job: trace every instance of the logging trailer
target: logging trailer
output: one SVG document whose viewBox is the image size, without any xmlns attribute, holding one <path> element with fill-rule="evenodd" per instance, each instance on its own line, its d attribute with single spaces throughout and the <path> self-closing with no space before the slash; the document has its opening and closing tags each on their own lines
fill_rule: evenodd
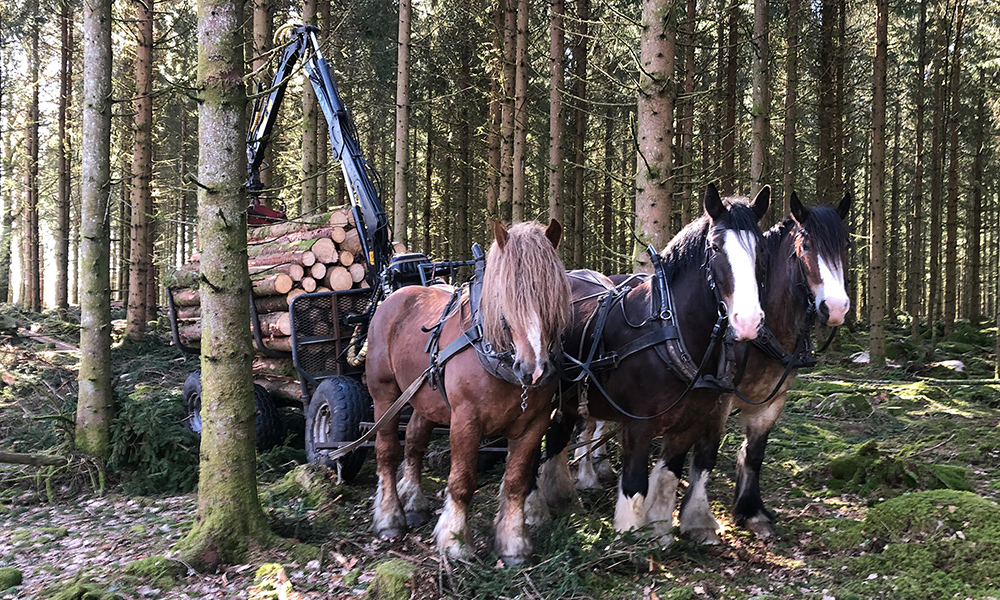
<svg viewBox="0 0 1000 600">
<path fill-rule="evenodd" d="M 372 426 L 372 402 L 363 381 L 367 326 L 380 300 L 399 287 L 452 279 L 460 268 L 474 265 L 474 261 L 433 261 L 418 253 L 393 255 L 387 216 L 382 206 L 380 179 L 362 154 L 352 118 L 341 99 L 331 69 L 321 53 L 315 26 L 285 25 L 274 35 L 285 47 L 270 88 L 258 92 L 247 134 L 249 223 L 279 223 L 250 230 L 252 287 L 249 297 L 251 325 L 256 353 L 255 366 L 285 364 L 290 360 L 295 371 L 282 377 L 261 377 L 255 368 L 256 442 L 260 451 L 281 443 L 286 431 L 277 406 L 301 406 L 305 422 L 305 445 L 308 461 L 326 463 L 337 470 L 340 480 L 349 481 L 359 473 L 370 443 L 339 459 L 329 461 L 326 454 L 356 440 Z M 259 201 L 264 188 L 260 176 L 264 156 L 288 82 L 299 62 L 314 90 L 327 124 L 333 160 L 341 162 L 351 207 L 295 223 L 281 223 L 282 214 L 264 209 Z M 185 264 L 167 283 L 167 296 L 173 341 L 184 353 L 199 353 L 194 326 L 184 320 L 197 320 L 197 267 Z M 332 275 L 321 275 L 320 281 L 330 285 L 321 287 L 293 282 L 296 274 L 317 271 L 315 246 L 322 242 L 328 256 L 340 263 L 334 268 L 341 282 L 344 261 L 363 266 L 363 277 L 356 268 L 346 284 L 334 284 Z M 200 372 L 189 374 L 182 391 L 189 427 L 200 433 Z M 352 238 L 348 248 L 341 235 Z M 286 307 L 287 313 L 270 311 Z M 266 252 L 269 245 L 279 251 Z"/>
</svg>

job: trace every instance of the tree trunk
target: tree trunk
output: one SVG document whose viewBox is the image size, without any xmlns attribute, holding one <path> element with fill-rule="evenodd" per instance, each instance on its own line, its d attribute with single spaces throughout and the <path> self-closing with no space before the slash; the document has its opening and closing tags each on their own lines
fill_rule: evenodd
<svg viewBox="0 0 1000 600">
<path fill-rule="evenodd" d="M 733 3 L 729 9 L 728 24 L 728 42 L 726 52 L 726 81 L 724 99 L 724 132 L 721 142 L 722 164 L 721 182 L 722 186 L 721 192 L 725 195 L 736 194 L 735 144 L 736 128 L 736 109 L 738 100 L 737 79 L 737 71 L 739 32 L 738 22 L 740 9 L 738 3 Z"/>
<path fill-rule="evenodd" d="M 908 228 L 908 260 L 906 294 L 907 311 L 911 317 L 910 340 L 915 344 L 919 339 L 922 293 L 924 288 L 922 243 L 923 185 L 924 95 L 926 28 L 926 0 L 921 0 L 918 19 L 917 40 L 917 65 L 913 72 L 914 80 L 914 104 L 916 108 L 914 144 L 913 192 L 907 217 Z"/>
<path fill-rule="evenodd" d="M 318 209 L 317 186 L 317 135 L 319 106 L 314 90 L 310 84 L 303 85 L 302 107 L 302 194 L 299 214 L 308 215 Z M 302 15 L 303 23 L 307 25 L 317 25 L 317 0 L 303 0 L 303 10 Z"/>
<path fill-rule="evenodd" d="M 527 87 L 529 66 L 528 61 L 528 20 L 529 4 L 528 0 L 518 0 L 516 26 L 515 59 L 514 128 L 512 159 L 512 220 L 516 222 L 523 221 L 525 217 L 526 188 L 525 157 L 527 141 L 528 116 L 527 109 Z"/>
<path fill-rule="evenodd" d="M 962 29 L 965 1 L 958 0 L 955 9 L 955 33 L 950 78 L 951 109 L 948 120 L 950 133 L 948 179 L 948 191 L 946 209 L 946 232 L 944 314 L 945 336 L 952 333 L 957 315 L 958 300 L 957 296 L 958 230 L 958 197 L 959 177 L 958 173 L 959 151 L 959 130 L 962 122 L 960 90 L 961 76 L 961 53 Z"/>
<path fill-rule="evenodd" d="M 458 257 L 465 256 L 471 247 L 468 217 L 470 206 L 472 164 L 471 163 L 472 127 L 471 120 L 472 116 L 471 101 L 469 90 L 471 86 L 471 53 L 467 44 L 461 58 L 460 91 L 462 104 L 460 111 L 462 116 L 459 128 L 459 175 L 455 220 L 457 232 Z"/>
<path fill-rule="evenodd" d="M 933 61 L 932 76 L 934 95 L 934 103 L 931 138 L 931 191 L 929 237 L 929 273 L 927 310 L 928 324 L 931 330 L 931 342 L 928 356 L 932 359 L 938 338 L 935 323 L 939 316 L 940 294 L 941 227 L 942 179 L 942 156 L 945 119 L 945 90 L 943 58 L 942 54 L 945 50 L 946 38 L 944 17 L 939 17 L 937 27 L 937 50 Z"/>
<path fill-rule="evenodd" d="M 901 235 L 901 226 L 903 221 L 900 217 L 900 168 L 901 160 L 900 135 L 902 124 L 902 120 L 899 108 L 900 104 L 897 100 L 894 104 L 895 117 L 893 135 L 892 172 L 890 207 L 890 214 L 886 220 L 888 231 L 888 254 L 886 262 L 886 270 L 888 274 L 893 274 L 886 278 L 887 288 L 887 312 L 893 319 L 899 307 L 899 290 L 902 277 L 895 274 L 901 274 L 902 264 L 899 258 L 899 243 Z"/>
<path fill-rule="evenodd" d="M 407 210 L 408 196 L 407 179 L 409 172 L 409 63 L 412 7 L 411 0 L 399 0 L 399 8 L 395 123 L 394 201 L 393 208 L 393 240 L 408 245 L 407 226 Z"/>
<path fill-rule="evenodd" d="M 579 27 L 577 42 L 573 51 L 575 66 L 575 84 L 574 88 L 575 102 L 575 117 L 573 183 L 573 197 L 574 217 L 570 234 L 572 239 L 573 257 L 572 264 L 578 268 L 584 266 L 584 235 L 586 227 L 585 218 L 585 180 L 587 159 L 585 148 L 589 108 L 587 98 L 588 43 L 589 39 L 590 0 L 577 0 Z"/>
<path fill-rule="evenodd" d="M 754 0 L 754 16 L 752 90 L 752 126 L 750 172 L 751 177 L 750 196 L 755 197 L 757 193 L 769 180 L 770 116 L 770 57 L 768 0 Z"/>
<path fill-rule="evenodd" d="M 885 207 L 884 203 L 885 181 L 885 160 L 886 146 L 885 135 L 886 113 L 887 25 L 889 13 L 888 0 L 877 0 L 876 41 L 874 65 L 871 163 L 870 233 L 871 237 L 869 277 L 870 327 L 870 364 L 877 369 L 885 365 L 885 336 L 884 325 L 886 276 L 885 269 Z"/>
<path fill-rule="evenodd" d="M 692 165 L 694 158 L 694 150 L 695 76 L 696 72 L 695 53 L 697 23 L 696 8 L 696 0 L 687 0 L 684 33 L 683 51 L 685 59 L 684 70 L 683 103 L 681 107 L 679 122 L 681 133 L 681 142 L 679 150 L 679 156 L 681 167 L 681 227 L 685 226 L 701 212 L 693 206 L 693 196 Z"/>
<path fill-rule="evenodd" d="M 250 541 L 266 545 L 272 538 L 258 498 L 254 441 L 255 411 L 251 373 L 252 351 L 249 322 L 246 234 L 245 156 L 244 145 L 246 95 L 243 80 L 242 3 L 237 0 L 201 0 L 199 7 L 199 50 L 198 85 L 202 95 L 199 111 L 200 164 L 199 169 L 199 232 L 202 246 L 201 273 L 207 284 L 200 287 L 201 327 L 202 433 L 197 515 L 190 533 L 177 545 L 185 561 L 201 571 L 213 570 L 221 563 L 237 564 L 245 555 Z"/>
<path fill-rule="evenodd" d="M 550 218 L 563 222 L 563 209 L 564 205 L 563 190 L 564 156 L 562 147 L 564 130 L 563 111 L 563 91 L 565 83 L 565 52 L 564 19 L 565 5 L 564 0 L 551 0 L 550 17 L 550 59 L 551 63 L 549 89 L 549 146 L 548 169 L 549 180 L 548 189 Z"/>
<path fill-rule="evenodd" d="M 422 206 L 422 251 L 429 256 L 433 254 L 431 235 L 432 231 L 432 212 L 431 208 L 433 192 L 433 130 L 434 126 L 433 113 L 430 103 L 430 98 L 428 98 L 427 111 L 427 133 L 425 158 L 425 177 L 424 196 Z"/>
<path fill-rule="evenodd" d="M 317 109 L 316 168 L 317 210 L 325 210 L 329 207 L 328 192 L 329 150 L 330 146 L 329 141 L 328 127 L 321 110 Z M 331 33 L 335 26 L 331 21 L 331 0 L 318 0 L 318 5 L 320 36 L 319 40 L 324 52 L 329 52 L 330 46 Z"/>
<path fill-rule="evenodd" d="M 833 203 L 837 198 L 834 183 L 834 152 L 836 89 L 836 40 L 835 36 L 837 17 L 837 0 L 821 0 L 821 15 L 819 49 L 819 68 L 817 120 L 818 133 L 817 138 L 816 189 L 817 202 Z"/>
<path fill-rule="evenodd" d="M 640 49 L 640 80 L 637 111 L 636 228 L 639 236 L 633 252 L 633 264 L 636 271 L 647 271 L 650 267 L 645 245 L 650 244 L 661 250 L 671 238 L 672 191 L 673 185 L 671 174 L 674 130 L 673 120 L 675 91 L 674 77 L 676 32 L 677 26 L 674 0 L 644 0 L 641 26 Z"/>
<path fill-rule="evenodd" d="M 986 182 L 984 178 L 986 156 L 985 131 L 991 126 L 986 108 L 986 84 L 984 71 L 980 68 L 976 117 L 976 124 L 973 135 L 973 145 L 974 157 L 969 211 L 968 246 L 966 254 L 968 258 L 967 281 L 965 287 L 968 291 L 966 313 L 973 324 L 978 324 L 982 316 L 981 280 L 981 249 L 983 197 Z"/>
<path fill-rule="evenodd" d="M 615 109 L 612 105 L 605 108 L 604 125 L 604 146 L 602 220 L 603 259 L 601 268 L 603 273 L 608 274 L 617 272 L 614 243 L 615 235 L 613 180 L 614 157 L 615 153 L 614 142 L 614 123 Z"/>
<path fill-rule="evenodd" d="M 60 92 L 58 116 L 58 137 L 59 141 L 58 162 L 58 196 L 56 229 L 54 233 L 56 270 L 55 287 L 55 304 L 61 311 L 69 307 L 69 252 L 71 191 L 70 138 L 67 128 L 67 114 L 72 101 L 72 64 L 73 60 L 72 41 L 73 16 L 71 3 L 63 1 L 60 5 L 61 60 L 60 79 Z"/>
<path fill-rule="evenodd" d="M 150 235 L 150 216 L 152 204 L 151 184 L 152 170 L 152 104 L 153 0 L 136 1 L 137 35 L 137 47 L 135 65 L 136 87 L 134 125 L 134 141 L 131 171 L 132 177 L 131 200 L 131 238 L 126 333 L 130 339 L 140 339 L 145 332 L 147 317 L 147 297 L 148 275 L 151 268 L 153 251 Z"/>
<path fill-rule="evenodd" d="M 254 79 L 259 82 L 263 89 L 270 85 L 272 78 L 267 69 L 269 61 L 265 55 L 272 45 L 272 37 L 273 9 L 270 0 L 253 0 L 253 57 L 252 64 L 255 75 Z M 272 184 L 271 158 L 272 154 L 271 146 L 265 146 L 259 175 L 261 183 L 265 189 L 270 188 Z M 185 116 L 182 116 L 182 125 Z"/>
<path fill-rule="evenodd" d="M 111 0 L 87 0 L 83 3 L 84 57 L 81 163 L 80 307 L 81 311 L 79 385 L 76 416 L 75 445 L 79 451 L 102 458 L 108 456 L 110 448 L 110 430 L 113 407 L 113 391 L 111 379 L 111 352 L 110 273 L 110 232 L 107 214 L 111 190 L 110 171 L 112 24 Z"/>
<path fill-rule="evenodd" d="M 25 288 L 25 295 L 21 299 L 26 309 L 35 312 L 41 312 L 41 271 L 38 217 L 39 186 L 38 175 L 40 117 L 39 112 L 39 34 L 40 23 L 35 18 L 28 26 L 29 30 L 28 50 L 30 102 L 27 120 L 27 131 L 25 165 L 25 188 L 26 198 L 24 219 L 23 254 L 25 268 L 21 271 Z M 38 0 L 30 0 L 27 14 L 37 16 L 39 12 Z"/>
<path fill-rule="evenodd" d="M 512 172 L 513 164 L 512 157 L 514 130 L 514 104 L 516 69 L 517 0 L 500 0 L 504 11 L 503 17 L 501 90 L 502 94 L 501 111 L 499 169 L 499 189 L 497 203 L 497 216 L 502 220 L 507 220 L 511 211 L 512 191 Z"/>
<path fill-rule="evenodd" d="M 799 76 L 798 71 L 799 30 L 800 4 L 799 0 L 789 0 L 788 9 L 785 70 L 786 74 L 786 90 L 784 102 L 783 172 L 782 207 L 782 215 L 790 214 L 790 198 L 797 185 L 797 157 L 796 138 L 798 91 Z"/>
</svg>

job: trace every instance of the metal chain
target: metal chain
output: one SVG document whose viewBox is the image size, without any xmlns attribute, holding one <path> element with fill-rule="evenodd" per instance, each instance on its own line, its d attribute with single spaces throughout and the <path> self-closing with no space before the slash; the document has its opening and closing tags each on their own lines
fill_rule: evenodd
<svg viewBox="0 0 1000 600">
<path fill-rule="evenodd" d="M 522 385 L 521 403 L 520 407 L 523 414 L 526 410 L 527 406 L 528 390 L 527 386 Z"/>
</svg>

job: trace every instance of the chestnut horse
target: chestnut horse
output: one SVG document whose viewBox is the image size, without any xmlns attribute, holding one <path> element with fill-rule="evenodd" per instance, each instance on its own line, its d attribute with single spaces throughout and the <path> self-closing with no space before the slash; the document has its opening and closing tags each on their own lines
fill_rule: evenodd
<svg viewBox="0 0 1000 600">
<path fill-rule="evenodd" d="M 758 295 L 757 266 L 761 233 L 757 223 L 769 206 L 770 189 L 765 187 L 750 205 L 737 200 L 725 205 L 712 185 L 704 196 L 705 214 L 682 230 L 661 254 L 664 276 L 674 299 L 674 311 L 665 311 L 655 275 L 631 287 L 615 289 L 610 279 L 590 271 L 570 273 L 574 302 L 572 325 L 566 339 L 567 354 L 584 363 L 594 344 L 598 344 L 596 356 L 604 358 L 605 369 L 595 363 L 591 376 L 578 385 L 589 390 L 578 407 L 571 402 L 561 406 L 572 417 L 586 411 L 593 418 L 622 422 L 623 463 L 614 518 L 615 530 L 627 530 L 651 524 L 654 535 L 669 544 L 678 480 L 677 474 L 666 468 L 665 458 L 658 461 L 650 475 L 648 463 L 652 440 L 663 434 L 665 447 L 690 447 L 717 418 L 722 388 L 707 386 L 692 386 L 661 335 L 676 326 L 686 344 L 690 362 L 712 368 L 698 374 L 724 376 L 714 366 L 722 362 L 723 344 L 713 343 L 715 329 L 725 323 L 732 340 L 753 340 L 763 317 Z M 562 462 L 565 455 L 558 453 L 569 436 L 573 418 L 554 421 L 546 447 L 547 458 Z M 561 497 L 562 492 L 543 489 L 548 485 L 565 485 L 565 480 L 554 482 L 546 478 L 565 469 L 543 467 L 540 486 L 547 498 Z M 593 340 L 600 321 L 600 305 L 613 298 L 602 332 Z M 654 345 L 644 345 L 644 340 L 659 339 Z"/>
<path fill-rule="evenodd" d="M 410 402 L 414 410 L 406 433 L 406 466 L 398 489 L 395 475 L 399 461 L 398 415 L 376 433 L 378 487 L 374 510 L 374 531 L 382 538 L 394 538 L 429 515 L 429 506 L 420 489 L 421 464 L 433 424 L 449 425 L 451 464 L 444 508 L 433 534 L 440 553 L 460 559 L 472 554 L 466 513 L 477 485 L 477 453 L 483 436 L 503 435 L 508 441 L 508 456 L 497 517 L 495 550 L 508 565 L 528 558 L 532 548 L 525 524 L 524 506 L 559 376 L 563 335 L 570 317 L 570 291 L 566 273 L 556 251 L 562 228 L 554 219 L 546 229 L 538 223 L 519 223 L 506 230 L 497 222 L 494 227 L 495 240 L 487 256 L 481 296 L 482 338 L 487 351 L 508 356 L 512 382 L 496 377 L 482 365 L 476 350 L 466 345 L 446 362 L 436 390 L 424 382 Z M 380 418 L 409 385 L 423 375 L 431 360 L 427 331 L 439 322 L 441 349 L 475 329 L 468 289 L 456 297 L 448 286 L 410 286 L 393 293 L 377 308 L 370 325 L 366 373 L 376 418 Z"/>
<path fill-rule="evenodd" d="M 800 366 L 809 366 L 813 361 L 810 333 L 815 315 L 823 325 L 835 327 L 843 324 L 850 302 L 845 288 L 848 236 L 844 223 L 850 207 L 851 198 L 847 194 L 836 209 L 824 206 L 808 209 L 793 192 L 790 199 L 791 215 L 764 234 L 764 250 L 767 267 L 763 302 L 767 318 L 767 327 L 777 344 L 765 344 L 765 334 L 749 346 L 746 371 L 738 390 L 743 397 L 728 393 L 722 397 L 727 408 L 720 413 L 723 423 L 732 408 L 738 409 L 745 438 L 737 457 L 736 489 L 733 510 L 736 523 L 762 537 L 774 536 L 773 515 L 765 506 L 760 494 L 759 477 L 769 433 L 785 406 L 787 392 Z M 705 479 L 715 462 L 719 440 L 707 439 L 699 442 L 694 449 L 690 477 L 693 482 Z M 681 522 L 700 522 L 707 528 L 716 522 L 706 501 L 688 502 L 689 493 L 682 505 Z M 678 455 L 670 462 L 678 471 L 684 461 L 684 455 Z"/>
</svg>

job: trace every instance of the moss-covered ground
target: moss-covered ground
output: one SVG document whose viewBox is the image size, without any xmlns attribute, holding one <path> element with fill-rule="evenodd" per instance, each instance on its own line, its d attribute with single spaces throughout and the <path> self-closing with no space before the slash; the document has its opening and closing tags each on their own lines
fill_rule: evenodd
<svg viewBox="0 0 1000 600">
<path fill-rule="evenodd" d="M 709 492 L 724 531 L 721 545 L 701 546 L 681 537 L 666 550 L 635 534 L 618 535 L 611 529 L 615 487 L 580 494 L 573 508 L 556 512 L 553 522 L 536 530 L 534 560 L 521 568 L 500 567 L 488 546 L 503 465 L 483 473 L 470 516 L 477 559 L 470 562 L 441 561 L 432 548 L 433 521 L 418 527 L 400 541 L 376 541 L 368 528 L 375 489 L 374 460 L 370 458 L 355 482 L 337 486 L 323 469 L 304 467 L 301 448 L 282 447 L 260 456 L 261 500 L 276 533 L 305 543 L 301 552 L 260 548 L 244 565 L 230 565 L 215 574 L 196 574 L 168 560 L 172 544 L 190 528 L 195 508 L 197 439 L 184 429 L 178 412 L 180 384 L 198 364 L 168 346 L 160 334 L 115 349 L 119 417 L 115 426 L 115 456 L 106 470 L 68 452 L 75 387 L 74 353 L 20 337 L 0 338 L 0 450 L 62 454 L 73 458 L 66 467 L 40 469 L 0 465 L 0 568 L 17 568 L 24 581 L 0 593 L 0 598 L 271 598 L 280 593 L 301 599 L 355 597 L 368 591 L 380 565 L 403 560 L 407 592 L 414 598 L 799 598 L 819 600 L 885 598 L 1000 598 L 1000 384 L 993 379 L 995 328 L 961 324 L 941 342 L 932 360 L 927 360 L 927 338 L 911 344 L 901 324 L 888 345 L 893 368 L 875 368 L 852 358 L 866 346 L 865 335 L 842 331 L 818 366 L 795 381 L 786 410 L 771 434 L 762 478 L 763 498 L 777 516 L 775 539 L 760 540 L 732 525 L 727 509 L 733 493 L 734 456 L 743 439 L 731 420 Z M 441 510 L 448 463 L 446 439 L 433 442 L 424 481 L 434 510 Z M 14 314 L 8 318 L 35 319 L 44 335 L 74 345 L 73 321 Z"/>
</svg>

